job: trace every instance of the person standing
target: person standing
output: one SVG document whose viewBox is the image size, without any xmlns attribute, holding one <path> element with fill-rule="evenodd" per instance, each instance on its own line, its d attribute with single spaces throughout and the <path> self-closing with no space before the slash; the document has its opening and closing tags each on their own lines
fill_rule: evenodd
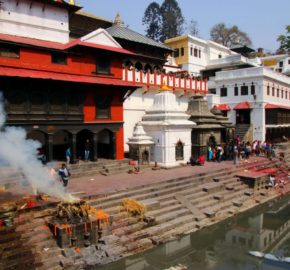
<svg viewBox="0 0 290 270">
<path fill-rule="evenodd" d="M 90 143 L 88 139 L 87 139 L 85 143 L 85 150 L 84 155 L 85 161 L 88 161 L 90 156 Z"/>
<path fill-rule="evenodd" d="M 68 167 L 71 161 L 71 151 L 70 147 L 68 147 L 65 154 L 66 156 L 66 161 Z"/>
<path fill-rule="evenodd" d="M 70 174 L 71 175 L 68 169 L 64 163 L 61 166 L 61 167 L 58 172 L 59 175 L 61 180 L 62 180 L 63 184 L 63 185 L 65 188 L 68 184 Z"/>
</svg>

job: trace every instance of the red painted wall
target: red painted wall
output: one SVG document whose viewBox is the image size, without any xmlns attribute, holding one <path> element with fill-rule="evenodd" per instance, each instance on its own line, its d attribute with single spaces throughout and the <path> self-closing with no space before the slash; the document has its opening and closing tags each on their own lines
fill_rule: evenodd
<svg viewBox="0 0 290 270">
<path fill-rule="evenodd" d="M 124 133 L 123 126 L 116 134 L 116 158 L 117 160 L 121 160 L 124 159 Z"/>
<path fill-rule="evenodd" d="M 66 65 L 56 64 L 51 63 L 51 52 L 32 48 L 21 48 L 19 59 L 0 57 L 0 65 L 5 66 L 31 69 L 43 71 L 48 71 L 72 74 L 78 75 L 97 76 L 96 71 L 96 63 L 99 54 L 101 56 L 103 52 L 90 50 L 86 48 L 79 48 L 78 55 L 74 54 L 68 55 Z M 84 88 L 84 92 L 85 98 L 83 110 L 85 123 L 101 123 L 123 122 L 123 96 L 126 90 L 120 86 L 121 87 L 112 87 L 104 85 L 86 85 Z M 95 100 L 97 94 L 108 95 L 113 97 L 111 105 L 111 119 L 96 119 L 96 113 Z M 106 77 L 118 79 L 122 79 L 122 55 L 114 53 L 106 52 L 111 59 L 111 75 L 101 75 L 102 77 Z M 116 132 L 116 159 L 120 160 L 124 158 L 124 132 L 122 127 L 120 130 Z M 87 86 L 90 89 L 86 90 Z"/>
<path fill-rule="evenodd" d="M 119 89 L 113 87 L 109 87 L 95 86 L 96 89 L 88 90 L 86 92 L 83 111 L 84 111 L 84 123 L 112 123 L 114 122 L 123 123 L 123 91 Z M 96 108 L 95 103 L 96 95 L 100 94 L 105 95 L 111 95 L 113 98 L 111 105 L 111 119 L 96 119 Z M 116 160 L 120 160 L 124 159 L 124 131 L 122 126 L 116 133 Z"/>
<path fill-rule="evenodd" d="M 0 65 L 5 66 L 22 68 L 26 68 L 44 71 L 49 71 L 79 75 L 98 76 L 95 72 L 96 72 L 96 62 L 98 58 L 98 55 L 102 56 L 103 52 L 99 51 L 100 50 L 94 52 L 89 50 L 85 50 L 82 48 L 75 52 L 80 55 L 69 54 L 67 58 L 67 65 L 55 64 L 51 63 L 51 53 L 47 51 L 43 51 L 38 49 L 28 48 L 20 48 L 20 58 L 8 58 L 0 57 Z M 109 57 L 111 57 L 111 74 L 110 78 L 122 79 L 122 57 L 125 57 L 120 54 L 111 53 Z"/>
<path fill-rule="evenodd" d="M 84 121 L 85 123 L 100 122 L 123 122 L 123 94 L 125 90 L 125 89 L 121 90 L 113 87 L 109 87 L 97 85 L 94 90 L 87 90 L 86 93 L 83 111 L 84 113 Z M 96 119 L 96 111 L 95 100 L 97 95 L 103 95 L 112 96 L 111 111 L 111 118 L 109 119 Z"/>
</svg>

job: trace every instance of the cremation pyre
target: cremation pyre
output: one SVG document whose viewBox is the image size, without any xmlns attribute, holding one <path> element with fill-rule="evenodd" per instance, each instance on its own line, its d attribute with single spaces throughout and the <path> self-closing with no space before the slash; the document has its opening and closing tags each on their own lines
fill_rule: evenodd
<svg viewBox="0 0 290 270">
<path fill-rule="evenodd" d="M 110 220 L 109 214 L 99 209 L 93 208 L 84 201 L 79 201 L 71 203 L 63 202 L 57 206 L 56 217 L 51 224 L 52 229 L 59 246 L 63 248 L 66 247 L 75 247 L 88 246 L 92 244 L 96 244 L 97 236 L 101 236 L 102 230 L 105 226 L 109 226 Z"/>
</svg>

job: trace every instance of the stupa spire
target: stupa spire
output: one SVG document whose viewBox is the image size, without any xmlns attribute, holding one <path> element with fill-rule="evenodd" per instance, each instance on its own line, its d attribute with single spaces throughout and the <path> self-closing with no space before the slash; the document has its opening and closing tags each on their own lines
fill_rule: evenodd
<svg viewBox="0 0 290 270">
<path fill-rule="evenodd" d="M 123 27 L 125 26 L 123 20 L 122 22 L 121 16 L 119 12 L 120 11 L 118 11 L 115 17 L 114 21 L 114 25 L 117 25 Z"/>
</svg>

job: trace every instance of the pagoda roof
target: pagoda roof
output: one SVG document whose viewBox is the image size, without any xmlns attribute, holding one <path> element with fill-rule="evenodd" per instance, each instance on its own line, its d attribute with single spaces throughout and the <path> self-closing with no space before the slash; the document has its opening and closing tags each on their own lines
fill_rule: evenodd
<svg viewBox="0 0 290 270">
<path fill-rule="evenodd" d="M 162 43 L 156 41 L 141 34 L 130 29 L 126 27 L 117 25 L 114 25 L 106 29 L 109 34 L 115 38 L 126 40 L 133 42 L 140 43 L 142 44 L 160 48 L 168 51 L 172 51 L 172 49 Z"/>
</svg>

